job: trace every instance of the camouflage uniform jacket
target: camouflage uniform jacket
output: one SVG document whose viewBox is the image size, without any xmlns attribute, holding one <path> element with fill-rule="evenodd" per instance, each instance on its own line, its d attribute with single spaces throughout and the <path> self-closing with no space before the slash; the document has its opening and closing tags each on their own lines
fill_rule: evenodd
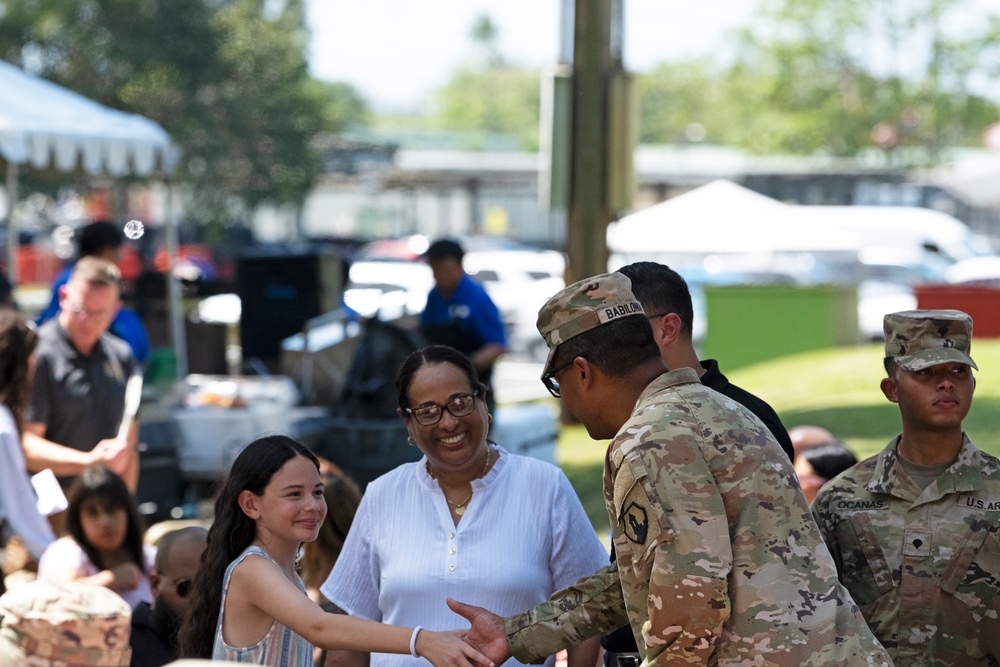
<svg viewBox="0 0 1000 667">
<path fill-rule="evenodd" d="M 791 666 L 816 665 L 892 665 L 844 587 L 837 580 L 835 566 L 810 513 L 787 458 L 765 426 L 741 405 L 702 385 L 693 369 L 681 369 L 661 375 L 644 390 L 633 412 L 609 448 L 605 465 L 604 491 L 617 556 L 618 588 L 613 587 L 614 565 L 552 597 L 549 602 L 506 620 L 510 648 L 521 661 L 535 660 L 559 647 L 621 625 L 623 606 L 646 664 Z"/>
<path fill-rule="evenodd" d="M 898 435 L 880 454 L 859 463 L 827 484 L 815 498 L 812 509 L 835 559 L 841 579 L 861 608 L 870 626 L 899 665 L 930 667 L 1000 664 L 1000 596 L 1000 460 L 980 451 L 963 433 L 963 445 L 955 462 L 923 492 L 902 469 L 897 456 Z"/>
</svg>

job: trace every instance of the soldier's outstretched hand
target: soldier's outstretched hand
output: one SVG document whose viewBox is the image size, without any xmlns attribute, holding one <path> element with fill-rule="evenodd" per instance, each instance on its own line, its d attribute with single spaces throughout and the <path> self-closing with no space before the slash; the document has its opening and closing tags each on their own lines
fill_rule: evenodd
<svg viewBox="0 0 1000 667">
<path fill-rule="evenodd" d="M 450 609 L 468 620 L 472 626 L 464 639 L 497 665 L 501 665 L 511 657 L 506 638 L 504 618 L 483 608 L 459 602 L 448 597 L 447 602 Z"/>
</svg>

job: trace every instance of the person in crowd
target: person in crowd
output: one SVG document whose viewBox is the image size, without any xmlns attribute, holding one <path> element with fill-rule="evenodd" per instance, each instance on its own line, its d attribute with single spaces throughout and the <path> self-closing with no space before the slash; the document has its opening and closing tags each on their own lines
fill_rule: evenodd
<svg viewBox="0 0 1000 667">
<path fill-rule="evenodd" d="M 6 275 L 0 274 L 0 308 L 10 308 L 15 310 L 19 310 L 19 306 L 15 299 L 13 285 Z"/>
<path fill-rule="evenodd" d="M 632 292 L 642 306 L 652 327 L 654 336 L 661 357 L 669 369 L 692 368 L 699 376 L 702 384 L 741 404 L 761 420 L 781 446 L 791 461 L 793 457 L 792 444 L 788 434 L 775 411 L 762 399 L 731 383 L 721 372 L 715 359 L 699 360 L 693 341 L 693 307 L 691 294 L 684 278 L 666 265 L 649 261 L 641 261 L 624 266 L 618 271 L 630 279 Z M 606 667 L 637 667 L 639 655 L 637 644 L 630 627 L 626 624 L 613 632 L 601 637 Z M 612 549 L 612 560 L 616 556 Z"/>
<path fill-rule="evenodd" d="M 312 667 L 314 644 L 327 648 L 400 653 L 423 657 L 438 667 L 460 667 L 478 664 L 494 667 L 462 639 L 461 632 L 445 633 L 391 626 L 325 612 L 307 597 L 302 580 L 296 572 L 296 555 L 303 543 L 315 540 L 327 512 L 317 458 L 305 446 L 286 436 L 274 435 L 253 440 L 236 458 L 216 500 L 214 519 L 180 632 L 181 656 L 288 667 Z"/>
<path fill-rule="evenodd" d="M 840 578 L 860 606 L 871 629 L 888 650 L 896 664 L 946 667 L 1000 664 L 1000 636 L 993 620 L 1000 615 L 1000 511 L 1000 460 L 978 449 L 961 426 L 971 407 L 976 384 L 972 369 L 979 370 L 971 356 L 972 317 L 958 310 L 913 310 L 886 314 L 884 321 L 886 375 L 879 386 L 888 400 L 898 405 L 902 431 L 878 454 L 859 463 L 820 489 L 812 509 L 836 562 Z"/>
<path fill-rule="evenodd" d="M 37 561 L 45 550 L 55 539 L 54 533 L 43 515 L 38 512 L 35 493 L 28 479 L 21 443 L 21 428 L 24 407 L 30 390 L 30 361 L 37 339 L 35 332 L 16 310 L 0 307 L 0 548 L 8 536 L 15 535 L 33 560 Z M 3 593 L 3 577 L 0 575 L 0 593 Z"/>
<path fill-rule="evenodd" d="M 553 592 L 590 573 L 607 561 L 607 555 L 566 476 L 550 463 L 510 453 L 487 438 L 491 419 L 485 400 L 485 389 L 468 357 L 448 346 L 429 346 L 412 353 L 401 365 L 396 380 L 398 411 L 409 432 L 409 442 L 425 454 L 421 461 L 403 464 L 369 484 L 343 550 L 321 592 L 337 606 L 352 616 L 404 625 L 420 623 L 439 629 L 459 628 L 465 622 L 446 608 L 445 599 L 453 596 L 511 613 L 545 600 Z M 416 664 L 411 657 L 341 652 L 331 653 L 327 666 L 402 666 Z M 599 649 L 596 637 L 568 649 L 569 667 L 594 667 Z"/>
<path fill-rule="evenodd" d="M 78 257 L 99 257 L 117 264 L 120 258 L 120 253 L 123 242 L 123 235 L 119 227 L 110 221 L 100 220 L 86 225 L 77 230 Z M 114 317 L 109 328 L 110 332 L 128 343 L 137 362 L 144 365 L 149 357 L 150 343 L 145 327 L 137 313 L 126 308 L 119 308 Z M 52 294 L 49 305 L 37 316 L 35 321 L 39 326 L 58 315 L 60 308 L 60 290 L 68 281 L 74 267 L 75 261 L 57 275 L 52 284 Z"/>
<path fill-rule="evenodd" d="M 77 582 L 54 583 L 36 580 L 23 583 L 0 597 L 0 666 L 9 667 L 128 667 L 130 658 L 129 631 L 131 608 L 121 597 L 105 587 Z"/>
<path fill-rule="evenodd" d="M 131 623 L 131 646 L 132 650 L 131 667 L 161 667 L 178 658 L 178 644 L 177 637 L 182 617 L 188 605 L 188 599 L 207 539 L 207 530 L 199 526 L 187 526 L 165 534 L 158 542 L 154 568 L 149 576 L 153 599 L 152 603 L 140 602 L 133 612 Z"/>
<path fill-rule="evenodd" d="M 332 613 L 343 613 L 321 593 L 320 587 L 327 579 L 342 550 L 362 497 L 361 487 L 334 463 L 319 457 L 321 477 L 324 483 L 324 494 L 328 512 L 316 540 L 303 544 L 300 573 L 310 598 L 326 611 Z M 327 651 L 318 647 L 315 651 L 315 665 L 321 667 L 326 663 Z"/>
<path fill-rule="evenodd" d="M 792 461 L 794 457 L 793 446 L 788 433 L 774 409 L 762 399 L 731 383 L 720 371 L 718 362 L 713 359 L 699 360 L 693 341 L 693 309 L 691 293 L 684 278 L 668 266 L 656 262 L 642 261 L 624 266 L 618 270 L 630 279 L 633 293 L 642 305 L 653 328 L 654 336 L 662 358 L 669 369 L 693 368 L 703 384 L 743 405 L 762 421 Z"/>
<path fill-rule="evenodd" d="M 825 428 L 814 425 L 797 425 L 789 430 L 789 436 L 792 442 L 794 453 L 793 460 L 796 460 L 806 449 L 832 443 L 842 444 L 830 431 Z"/>
<path fill-rule="evenodd" d="M 304 543 L 301 564 L 301 575 L 311 599 L 326 608 L 329 602 L 320 591 L 320 587 L 326 580 L 343 549 L 349 531 L 362 498 L 362 492 L 358 484 L 332 462 L 321 460 L 321 478 L 324 483 L 324 494 L 328 511 L 316 541 Z M 330 606 L 327 611 L 336 611 L 335 606 Z"/>
<path fill-rule="evenodd" d="M 428 343 L 450 346 L 469 356 L 478 373 L 479 379 L 488 389 L 489 408 L 493 411 L 492 372 L 497 359 L 507 350 L 506 332 L 498 309 L 483 287 L 467 275 L 463 267 L 464 250 L 460 244 L 450 239 L 439 239 L 429 246 L 424 256 L 432 270 L 435 284 L 428 296 L 425 308 L 420 317 L 420 330 Z"/>
<path fill-rule="evenodd" d="M 827 430 L 819 426 L 807 425 L 798 425 L 788 431 L 795 451 L 794 468 L 806 501 L 811 504 L 820 488 L 827 482 L 858 462 L 853 452 Z"/>
<path fill-rule="evenodd" d="M 61 309 L 57 317 L 40 327 L 32 395 L 25 413 L 22 443 L 28 471 L 35 472 L 48 468 L 59 478 L 64 490 L 70 486 L 74 477 L 89 466 L 104 465 L 122 477 L 133 492 L 138 481 L 137 421 L 119 438 L 119 430 L 124 417 L 126 386 L 135 369 L 135 361 L 127 345 L 106 332 L 119 306 L 120 275 L 116 266 L 108 260 L 95 257 L 84 257 L 78 261 L 68 282 L 60 290 Z M 64 514 L 51 516 L 57 535 L 63 531 Z"/>
<path fill-rule="evenodd" d="M 606 457 L 603 489 L 618 560 L 533 608 L 506 619 L 479 607 L 452 600 L 447 604 L 473 623 L 467 639 L 497 663 L 511 655 L 529 663 L 562 647 L 629 622 L 644 665 L 691 664 L 887 666 L 891 664 L 845 588 L 837 581 L 836 568 L 795 480 L 792 467 L 769 431 L 745 408 L 700 383 L 696 371 L 683 367 L 669 372 L 661 358 L 649 322 L 624 273 L 608 273 L 588 278 L 559 291 L 540 309 L 537 325 L 550 350 L 541 379 L 596 440 L 612 439 Z"/>
<path fill-rule="evenodd" d="M 154 567 L 155 549 L 143 545 L 143 524 L 133 497 L 120 477 L 105 467 L 95 466 L 84 470 L 71 487 L 67 515 L 68 534 L 52 543 L 43 553 L 39 563 L 38 579 L 55 583 L 75 581 L 104 586 L 116 592 L 134 608 L 141 602 L 151 602 L 153 598 L 149 577 Z"/>
</svg>

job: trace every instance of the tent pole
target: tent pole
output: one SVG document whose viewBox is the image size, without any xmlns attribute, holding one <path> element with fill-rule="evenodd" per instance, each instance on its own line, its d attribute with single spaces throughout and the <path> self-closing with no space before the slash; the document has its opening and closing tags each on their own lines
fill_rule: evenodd
<svg viewBox="0 0 1000 667">
<path fill-rule="evenodd" d="M 183 381 L 188 374 L 186 340 L 182 299 L 179 279 L 175 273 L 178 251 L 178 240 L 176 224 L 173 207 L 173 186 L 172 179 L 167 178 L 165 239 L 168 258 L 168 263 L 166 279 L 168 302 L 168 310 L 171 327 L 171 334 L 176 363 L 177 380 Z"/>
<path fill-rule="evenodd" d="M 6 182 L 7 207 L 6 216 L 6 244 L 7 276 L 12 286 L 16 286 L 18 278 L 17 256 L 18 242 L 18 235 L 14 223 L 14 211 L 18 196 L 18 166 L 9 160 L 7 163 Z"/>
</svg>

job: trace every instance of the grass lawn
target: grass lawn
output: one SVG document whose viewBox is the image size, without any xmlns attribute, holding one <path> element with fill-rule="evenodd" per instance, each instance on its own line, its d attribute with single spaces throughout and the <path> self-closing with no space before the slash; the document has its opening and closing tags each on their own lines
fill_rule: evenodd
<svg viewBox="0 0 1000 667">
<path fill-rule="evenodd" d="M 731 381 L 767 401 L 777 412 L 787 429 L 804 423 L 822 426 L 844 441 L 860 459 L 877 453 L 900 430 L 899 409 L 882 395 L 879 384 L 885 374 L 882 366 L 883 344 L 872 344 L 848 348 L 838 348 L 789 356 L 729 372 L 723 363 L 722 368 Z M 607 531 L 607 518 L 602 495 L 603 463 L 607 442 L 592 441 L 580 424 L 561 427 L 557 448 L 560 464 L 577 491 L 595 528 L 602 534 Z M 964 424 L 966 431 L 981 449 L 1000 457 L 1000 367 L 1000 340 L 975 340 L 972 355 L 981 369 L 972 409 Z"/>
</svg>

